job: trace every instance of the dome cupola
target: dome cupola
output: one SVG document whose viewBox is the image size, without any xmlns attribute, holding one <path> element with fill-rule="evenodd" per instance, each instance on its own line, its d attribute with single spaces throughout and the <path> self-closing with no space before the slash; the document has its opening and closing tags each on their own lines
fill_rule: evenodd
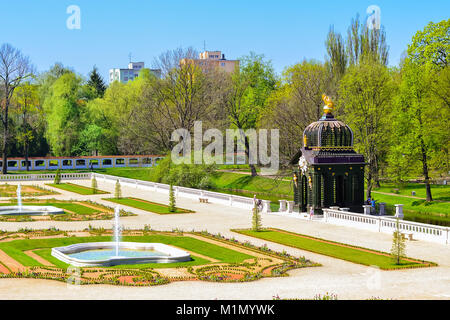
<svg viewBox="0 0 450 320">
<path fill-rule="evenodd" d="M 323 150 L 349 150 L 353 149 L 353 133 L 349 126 L 341 121 L 335 119 L 331 112 L 333 109 L 333 103 L 329 97 L 322 94 L 322 98 L 325 103 L 324 110 L 324 114 L 318 121 L 314 122 L 307 126 L 303 133 L 304 149 Z"/>
</svg>

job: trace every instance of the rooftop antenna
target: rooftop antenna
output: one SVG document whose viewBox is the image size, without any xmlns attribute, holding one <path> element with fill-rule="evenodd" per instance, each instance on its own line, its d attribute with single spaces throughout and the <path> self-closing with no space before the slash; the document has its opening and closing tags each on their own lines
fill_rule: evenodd
<svg viewBox="0 0 450 320">
<path fill-rule="evenodd" d="M 206 51 L 206 41 L 204 39 L 204 51 Z"/>
<path fill-rule="evenodd" d="M 131 58 L 132 56 L 131 51 L 128 56 L 129 57 L 129 61 L 131 64 Z"/>
</svg>

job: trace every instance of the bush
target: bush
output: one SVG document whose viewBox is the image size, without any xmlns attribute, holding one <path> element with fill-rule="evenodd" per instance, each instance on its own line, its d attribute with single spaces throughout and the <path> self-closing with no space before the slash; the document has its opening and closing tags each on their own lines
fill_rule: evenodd
<svg viewBox="0 0 450 320">
<path fill-rule="evenodd" d="M 61 176 L 60 169 L 57 169 L 54 180 L 54 184 L 60 184 L 61 182 Z"/>
<path fill-rule="evenodd" d="M 185 187 L 203 189 L 210 189 L 212 185 L 211 177 L 213 176 L 217 165 L 195 164 L 181 164 L 177 165 L 172 162 L 170 154 L 168 154 L 163 160 L 159 162 L 158 166 L 153 169 L 151 173 L 151 181 Z"/>
</svg>

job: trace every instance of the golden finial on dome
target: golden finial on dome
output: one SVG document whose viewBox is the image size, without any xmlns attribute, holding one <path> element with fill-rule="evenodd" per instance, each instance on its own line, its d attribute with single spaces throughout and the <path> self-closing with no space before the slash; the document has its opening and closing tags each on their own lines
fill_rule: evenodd
<svg viewBox="0 0 450 320">
<path fill-rule="evenodd" d="M 333 109 L 334 105 L 334 104 L 330 97 L 324 94 L 322 96 L 322 100 L 323 100 L 325 104 L 324 108 L 324 112 L 327 114 L 331 113 Z"/>
</svg>

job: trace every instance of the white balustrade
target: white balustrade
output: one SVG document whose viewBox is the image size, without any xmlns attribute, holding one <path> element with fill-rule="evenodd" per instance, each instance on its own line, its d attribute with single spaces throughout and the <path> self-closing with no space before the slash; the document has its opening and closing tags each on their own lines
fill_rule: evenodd
<svg viewBox="0 0 450 320">
<path fill-rule="evenodd" d="M 396 228 L 396 218 L 394 217 L 364 215 L 359 213 L 345 212 L 333 209 L 323 209 L 324 215 L 323 222 L 344 226 L 354 227 L 367 230 L 392 234 Z M 399 228 L 402 233 L 407 234 L 412 234 L 413 239 L 429 241 L 447 244 L 450 242 L 449 235 L 450 228 L 434 225 L 413 222 L 411 221 L 399 220 Z"/>
</svg>

